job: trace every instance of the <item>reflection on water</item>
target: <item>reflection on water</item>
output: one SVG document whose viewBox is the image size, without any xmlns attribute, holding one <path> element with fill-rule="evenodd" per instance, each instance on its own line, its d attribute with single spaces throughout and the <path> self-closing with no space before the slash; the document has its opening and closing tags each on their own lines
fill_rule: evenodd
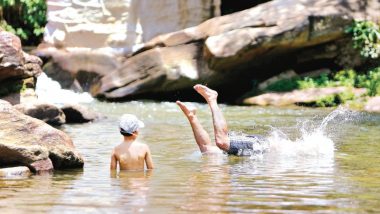
<svg viewBox="0 0 380 214">
<path fill-rule="evenodd" d="M 379 126 L 380 116 L 350 112 L 340 109 L 332 114 L 333 109 L 277 108 L 222 106 L 231 130 L 270 136 L 272 150 L 260 158 L 240 158 L 223 155 L 209 156 L 201 156 L 194 141 L 191 129 L 186 119 L 174 103 L 135 102 L 121 103 L 106 103 L 94 102 L 90 106 L 108 117 L 98 122 L 81 125 L 65 125 L 62 129 L 72 137 L 78 150 L 84 155 L 86 163 L 83 171 L 58 172 L 48 176 L 33 176 L 28 178 L 0 181 L 0 207 L 1 213 L 40 211 L 47 213 L 127 213 L 144 212 L 151 213 L 257 212 L 280 213 L 297 211 L 301 213 L 340 213 L 379 212 L 380 194 Z M 149 145 L 157 168 L 152 171 L 110 173 L 109 166 L 111 149 L 122 140 L 117 128 L 118 117 L 124 113 L 133 113 L 143 120 L 146 126 L 141 132 L 141 140 Z M 206 105 L 194 103 L 198 110 L 198 116 L 208 132 L 212 134 L 211 115 Z"/>
<path fill-rule="evenodd" d="M 15 213 L 26 212 L 31 213 L 44 212 L 48 212 L 53 204 L 58 203 L 63 193 L 72 188 L 72 182 L 77 179 L 79 179 L 82 174 L 82 170 L 73 170 L 69 172 L 63 171 L 57 172 L 52 175 L 33 176 L 28 178 L 4 179 L 0 180 L 0 209 L 1 213 Z"/>
<path fill-rule="evenodd" d="M 128 210 L 134 212 L 140 212 L 144 211 L 148 204 L 147 197 L 149 195 L 150 183 L 150 178 L 154 172 L 151 170 L 146 171 L 122 171 L 118 173 L 115 172 L 111 173 L 111 178 L 113 178 L 112 182 L 112 186 L 116 187 L 116 188 L 120 189 L 121 193 L 121 197 L 119 199 L 119 204 L 124 204 L 127 200 L 128 204 Z"/>
</svg>

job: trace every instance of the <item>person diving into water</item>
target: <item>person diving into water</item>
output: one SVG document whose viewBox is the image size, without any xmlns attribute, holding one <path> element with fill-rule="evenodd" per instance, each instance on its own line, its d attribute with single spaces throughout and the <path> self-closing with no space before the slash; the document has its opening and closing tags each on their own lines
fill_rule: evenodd
<svg viewBox="0 0 380 214">
<path fill-rule="evenodd" d="M 201 84 L 194 85 L 194 88 L 206 101 L 211 109 L 213 125 L 214 130 L 215 146 L 212 142 L 209 135 L 203 127 L 197 117 L 195 108 L 188 107 L 180 101 L 176 101 L 176 103 L 180 108 L 187 118 L 192 128 L 195 140 L 202 154 L 220 153 L 220 149 L 230 155 L 243 156 L 250 156 L 258 153 L 262 153 L 266 150 L 267 140 L 261 136 L 255 135 L 236 135 L 228 132 L 227 124 L 223 114 L 217 103 L 217 99 L 218 95 L 217 91 L 211 89 Z"/>
</svg>

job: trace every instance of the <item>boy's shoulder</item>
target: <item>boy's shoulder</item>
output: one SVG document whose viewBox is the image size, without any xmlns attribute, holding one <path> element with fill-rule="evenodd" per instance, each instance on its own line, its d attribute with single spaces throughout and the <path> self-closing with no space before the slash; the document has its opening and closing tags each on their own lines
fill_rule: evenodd
<svg viewBox="0 0 380 214">
<path fill-rule="evenodd" d="M 146 148 L 150 147 L 146 144 L 141 142 L 136 141 L 135 143 L 134 141 L 134 145 L 140 147 Z"/>
</svg>

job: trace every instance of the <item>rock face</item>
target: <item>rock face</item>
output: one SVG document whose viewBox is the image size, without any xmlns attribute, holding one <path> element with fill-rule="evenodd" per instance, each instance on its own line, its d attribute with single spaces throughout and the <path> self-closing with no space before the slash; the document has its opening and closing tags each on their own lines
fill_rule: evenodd
<svg viewBox="0 0 380 214">
<path fill-rule="evenodd" d="M 19 112 L 7 102 L 0 100 L 0 166 L 4 167 L 8 166 L 19 165 L 27 166 L 31 171 L 36 172 L 46 171 L 54 169 L 75 168 L 83 167 L 84 162 L 80 154 L 76 151 L 72 141 L 66 134 L 48 125 L 42 121 L 29 117 Z"/>
<path fill-rule="evenodd" d="M 48 0 L 48 24 L 46 25 L 44 39 L 48 43 L 60 47 L 108 48 L 118 51 L 121 49 L 126 52 L 130 52 L 135 47 L 149 40 L 155 36 L 166 33 L 175 31 L 196 25 L 208 19 L 220 15 L 220 0 L 181 0 L 177 1 L 167 0 L 119 0 L 83 1 L 69 0 L 65 1 L 57 0 Z"/>
<path fill-rule="evenodd" d="M 366 89 L 350 89 L 346 87 L 332 87 L 328 88 L 314 88 L 302 90 L 295 90 L 291 92 L 279 93 L 267 93 L 257 96 L 249 98 L 243 100 L 243 104 L 248 105 L 255 105 L 266 106 L 270 105 L 275 106 L 284 106 L 296 104 L 306 104 L 315 102 L 320 99 L 332 95 L 336 95 L 340 93 L 348 92 L 352 92 L 355 97 L 360 97 L 366 93 Z"/>
<path fill-rule="evenodd" d="M 20 39 L 16 36 L 10 33 L 5 31 L 0 28 L 0 81 L 11 78 L 24 78 L 37 76 L 42 70 L 41 69 L 42 61 L 38 57 L 30 55 L 22 51 Z"/>
<path fill-rule="evenodd" d="M 219 86 L 229 84 L 241 87 L 251 87 L 252 78 L 268 77 L 299 64 L 314 64 L 320 61 L 333 63 L 343 60 L 343 49 L 351 46 L 349 38 L 344 32 L 345 27 L 351 23 L 354 18 L 372 18 L 378 16 L 374 13 L 370 13 L 368 4 L 363 6 L 361 0 L 344 1 L 336 0 L 275 0 L 240 12 L 208 20 L 197 26 L 167 34 L 161 35 L 144 44 L 144 46 L 131 57 L 125 60 L 121 67 L 105 75 L 92 90 L 93 95 L 100 96 L 110 99 L 127 98 L 135 95 L 162 92 L 173 92 L 177 90 L 187 88 L 195 82 L 200 82 L 213 86 Z M 358 64 L 363 63 L 359 59 Z"/>
<path fill-rule="evenodd" d="M 46 103 L 42 103 L 30 102 L 29 103 L 25 103 L 16 105 L 14 107 L 19 111 L 24 114 L 29 116 L 43 121 L 51 125 L 53 125 L 58 126 L 63 124 L 66 122 L 66 118 L 64 112 L 59 108 L 51 104 Z"/>
<path fill-rule="evenodd" d="M 27 89 L 33 89 L 35 84 L 35 79 L 42 71 L 41 67 L 42 61 L 37 57 L 26 53 L 22 51 L 20 39 L 16 36 L 8 32 L 4 31 L 0 27 L 0 97 L 11 95 L 7 98 L 14 104 L 20 103 L 23 97 L 21 92 L 22 90 L 27 91 Z M 28 96 L 34 92 L 28 92 Z"/>
<path fill-rule="evenodd" d="M 52 79 L 59 82 L 64 89 L 72 89 L 76 91 L 89 91 L 89 89 L 93 83 L 98 81 L 101 77 L 114 70 L 120 66 L 120 58 L 110 53 L 99 50 L 91 50 L 79 49 L 68 51 L 51 47 L 45 48 L 43 45 L 36 50 L 35 49 L 35 54 L 42 57 L 49 57 L 51 60 L 43 66 L 44 72 Z"/>
<path fill-rule="evenodd" d="M 163 92 L 170 89 L 173 90 L 180 89 L 184 87 L 190 87 L 195 81 L 212 75 L 211 71 L 205 68 L 199 55 L 201 54 L 202 48 L 200 45 L 192 43 L 175 47 L 159 48 L 151 49 L 128 59 L 123 63 L 122 67 L 106 75 L 101 80 L 102 83 L 92 88 L 93 95 L 105 95 L 107 99 L 114 99 L 121 98 L 127 95 L 135 95 L 154 92 L 154 93 Z M 111 88 L 115 90 L 110 91 Z"/>
</svg>

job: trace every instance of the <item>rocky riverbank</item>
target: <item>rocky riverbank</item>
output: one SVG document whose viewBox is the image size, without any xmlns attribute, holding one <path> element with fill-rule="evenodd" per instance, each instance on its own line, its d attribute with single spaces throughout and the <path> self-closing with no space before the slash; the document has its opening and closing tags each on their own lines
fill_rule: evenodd
<svg viewBox="0 0 380 214">
<path fill-rule="evenodd" d="M 1 29 L 0 30 L 0 138 L 0 177 L 27 175 L 31 172 L 36 173 L 49 172 L 55 169 L 78 168 L 82 168 L 84 164 L 82 156 L 77 152 L 73 143 L 69 136 L 61 131 L 47 124 L 59 125 L 65 122 L 65 116 L 64 111 L 67 111 L 67 115 L 73 121 L 72 117 L 79 119 L 78 112 L 82 112 L 84 117 L 88 122 L 97 118 L 81 107 L 67 106 L 63 109 L 58 108 L 50 104 L 38 102 L 35 92 L 35 88 L 37 76 L 41 74 L 42 70 L 41 68 L 42 62 L 38 57 L 30 55 L 22 51 L 21 43 L 18 37 Z"/>
<path fill-rule="evenodd" d="M 77 168 L 83 167 L 84 163 L 82 156 L 76 151 L 73 143 L 69 136 L 61 131 L 50 126 L 41 120 L 35 119 L 23 114 L 15 109 L 10 103 L 0 100 L 0 157 L 0 167 L 19 166 L 26 166 L 33 172 L 37 173 L 45 171 L 50 171 L 54 169 Z"/>
<path fill-rule="evenodd" d="M 245 105 L 272 106 L 282 107 L 294 105 L 302 106 L 321 107 L 329 107 L 336 106 L 335 99 L 342 99 L 338 96 L 343 96 L 346 94 L 350 94 L 350 101 L 341 101 L 347 108 L 351 108 L 356 110 L 369 112 L 374 113 L 380 113 L 380 96 L 370 97 L 366 96 L 367 93 L 365 88 L 358 88 L 336 87 L 329 87 L 325 88 L 313 88 L 301 90 L 295 90 L 288 92 L 271 92 L 262 94 L 255 96 L 249 97 L 242 100 L 242 104 Z M 331 102 L 329 103 L 322 103 L 324 102 Z"/>
</svg>

